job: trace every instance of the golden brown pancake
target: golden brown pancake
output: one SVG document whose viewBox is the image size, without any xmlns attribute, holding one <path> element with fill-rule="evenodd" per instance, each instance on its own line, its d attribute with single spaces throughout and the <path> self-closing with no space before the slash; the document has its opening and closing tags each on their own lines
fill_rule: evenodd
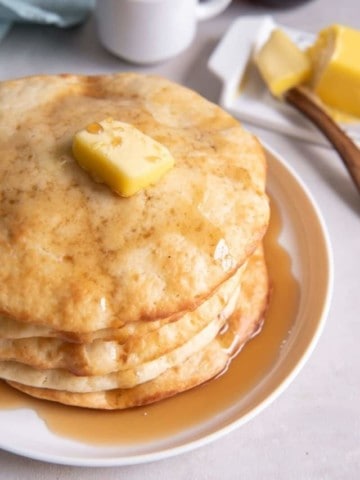
<svg viewBox="0 0 360 480">
<path fill-rule="evenodd" d="M 161 78 L 131 74 L 119 74 L 107 76 L 41 76 L 0 83 L 0 141 L 2 152 L 0 167 L 0 285 L 0 313 L 17 321 L 69 332 L 92 332 L 100 329 L 117 328 L 131 322 L 160 319 L 195 309 L 244 263 L 260 242 L 268 224 L 269 214 L 268 200 L 264 192 L 265 162 L 261 147 L 253 136 L 243 130 L 236 120 L 213 104 L 191 91 Z M 132 124 L 168 147 L 175 159 L 175 167 L 156 184 L 129 198 L 121 198 L 104 185 L 97 184 L 77 164 L 71 154 L 71 144 L 74 133 L 89 123 L 109 116 Z"/>
</svg>

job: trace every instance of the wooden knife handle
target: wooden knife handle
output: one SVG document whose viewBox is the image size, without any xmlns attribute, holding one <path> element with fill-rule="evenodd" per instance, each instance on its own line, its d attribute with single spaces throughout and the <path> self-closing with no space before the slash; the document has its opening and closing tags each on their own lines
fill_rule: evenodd
<svg viewBox="0 0 360 480">
<path fill-rule="evenodd" d="M 285 100 L 299 110 L 318 127 L 327 138 L 339 154 L 360 194 L 360 150 L 357 146 L 339 126 L 325 111 L 319 103 L 314 98 L 309 90 L 301 86 L 290 89 L 285 95 Z"/>
</svg>

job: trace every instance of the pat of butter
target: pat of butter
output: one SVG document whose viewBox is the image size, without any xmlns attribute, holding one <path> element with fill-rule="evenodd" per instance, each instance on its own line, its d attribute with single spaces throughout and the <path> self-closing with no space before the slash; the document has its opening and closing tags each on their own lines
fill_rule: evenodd
<svg viewBox="0 0 360 480">
<path fill-rule="evenodd" d="M 90 173 L 95 180 L 106 184 L 121 196 L 127 197 L 150 185 L 155 183 L 169 170 L 174 166 L 174 160 L 170 152 L 165 146 L 146 135 L 130 124 L 110 119 L 106 119 L 98 123 L 89 124 L 86 128 L 75 134 L 73 141 L 73 153 L 80 166 Z"/>
<path fill-rule="evenodd" d="M 320 32 L 314 45 L 308 49 L 308 54 L 312 64 L 313 74 L 311 80 L 311 87 L 324 103 L 332 107 L 348 114 L 360 117 L 360 31 L 355 30 L 341 25 L 334 25 L 325 29 Z"/>
<path fill-rule="evenodd" d="M 280 29 L 274 29 L 271 33 L 268 39 L 256 55 L 254 59 L 260 73 L 271 92 L 275 96 L 280 96 L 291 88 L 306 81 L 310 75 L 310 69 L 311 65 L 306 53 L 299 49 L 295 43 Z"/>
</svg>

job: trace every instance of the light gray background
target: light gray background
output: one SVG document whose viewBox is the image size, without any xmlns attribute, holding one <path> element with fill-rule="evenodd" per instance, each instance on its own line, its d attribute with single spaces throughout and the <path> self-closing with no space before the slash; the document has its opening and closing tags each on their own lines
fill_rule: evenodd
<svg viewBox="0 0 360 480">
<path fill-rule="evenodd" d="M 329 149 L 311 146 L 277 134 L 251 127 L 253 131 L 288 160 L 306 183 L 317 201 L 329 231 L 334 253 L 335 267 L 334 295 L 326 328 L 312 357 L 295 381 L 278 400 L 248 424 L 212 444 L 174 458 L 139 466 L 101 469 L 67 467 L 42 463 L 0 451 L 0 479 L 108 479 L 150 480 L 177 479 L 287 479 L 356 479 L 360 478 L 360 294 L 360 197 L 350 182 L 336 154 Z M 221 16 L 200 25 L 197 36 L 191 48 L 176 58 L 157 66 L 142 68 L 123 63 L 103 50 L 97 39 L 93 19 L 80 27 L 65 31 L 48 27 L 16 26 L 0 45 L 0 80 L 37 73 L 73 72 L 78 73 L 100 73 L 128 70 L 159 73 L 195 89 L 211 100 L 217 101 L 220 87 L 218 81 L 209 74 L 206 67 L 208 57 L 233 20 L 242 15 L 272 13 L 277 21 L 292 27 L 315 32 L 322 27 L 335 22 L 347 24 L 360 30 L 360 0 L 314 0 L 292 9 L 270 9 L 251 2 L 235 1 Z"/>
</svg>

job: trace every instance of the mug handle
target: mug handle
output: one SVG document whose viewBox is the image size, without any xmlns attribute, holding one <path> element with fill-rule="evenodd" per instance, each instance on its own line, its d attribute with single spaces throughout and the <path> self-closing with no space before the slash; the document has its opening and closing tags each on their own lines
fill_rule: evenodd
<svg viewBox="0 0 360 480">
<path fill-rule="evenodd" d="M 230 4 L 232 0 L 210 0 L 201 4 L 198 0 L 196 11 L 196 15 L 198 20 L 205 20 L 214 17 L 220 13 Z"/>
</svg>

